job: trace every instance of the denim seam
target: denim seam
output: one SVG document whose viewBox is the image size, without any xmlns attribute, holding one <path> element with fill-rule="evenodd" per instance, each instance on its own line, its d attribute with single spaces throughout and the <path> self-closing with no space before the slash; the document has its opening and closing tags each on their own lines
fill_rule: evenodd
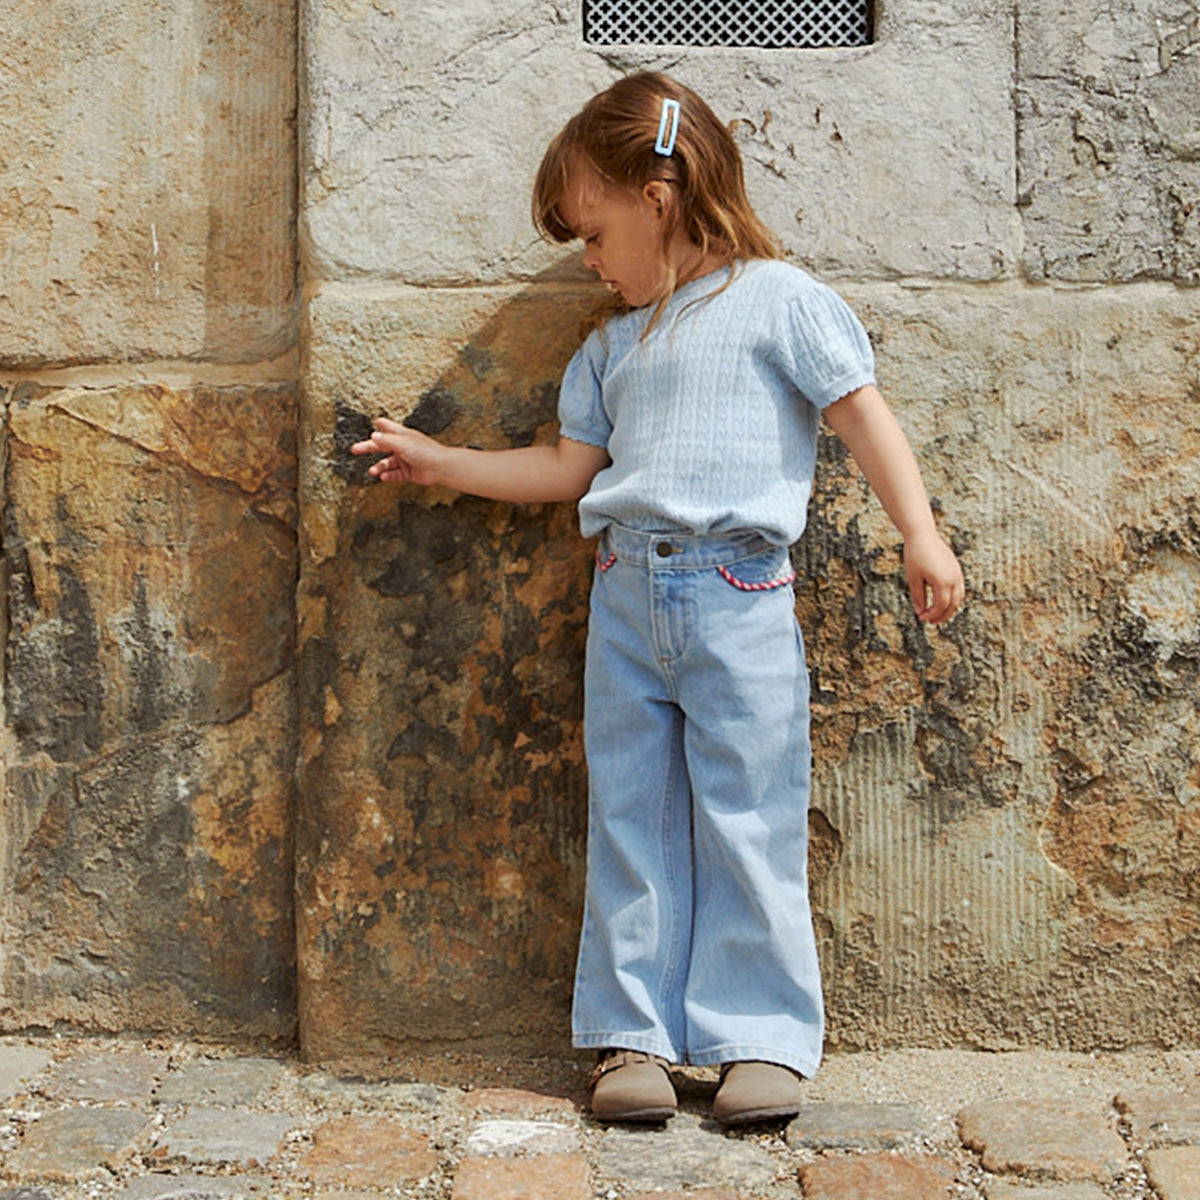
<svg viewBox="0 0 1200 1200">
<path fill-rule="evenodd" d="M 662 981 L 662 1002 L 665 1009 L 673 995 L 679 968 L 682 923 L 676 899 L 678 880 L 674 870 L 670 851 L 672 844 L 670 836 L 670 801 L 673 795 L 673 783 L 676 769 L 683 764 L 677 761 L 679 754 L 678 742 L 673 741 L 670 748 L 662 794 L 660 799 L 664 876 L 667 882 L 667 897 L 669 901 L 669 918 L 671 923 L 667 961 L 668 966 Z M 660 1017 L 665 1025 L 670 1012 L 660 1012 Z M 668 1036 L 687 1032 L 668 1029 Z"/>
</svg>

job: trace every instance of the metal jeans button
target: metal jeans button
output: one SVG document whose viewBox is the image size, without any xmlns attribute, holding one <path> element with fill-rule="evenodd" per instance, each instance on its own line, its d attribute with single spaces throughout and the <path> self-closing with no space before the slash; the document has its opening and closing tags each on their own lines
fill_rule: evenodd
<svg viewBox="0 0 1200 1200">
<path fill-rule="evenodd" d="M 665 558 L 670 556 L 674 551 L 670 543 L 666 542 L 659 542 L 656 547 L 656 552 L 659 557 Z"/>
</svg>

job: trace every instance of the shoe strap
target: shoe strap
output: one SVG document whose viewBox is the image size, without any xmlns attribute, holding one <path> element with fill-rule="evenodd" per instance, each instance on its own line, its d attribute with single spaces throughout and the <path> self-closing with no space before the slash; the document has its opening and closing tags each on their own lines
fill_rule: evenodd
<svg viewBox="0 0 1200 1200">
<path fill-rule="evenodd" d="M 654 1064 L 667 1071 L 666 1059 L 643 1052 L 631 1050 L 610 1050 L 605 1051 L 593 1070 L 589 1082 L 592 1087 L 605 1075 L 628 1065 L 643 1064 Z"/>
</svg>

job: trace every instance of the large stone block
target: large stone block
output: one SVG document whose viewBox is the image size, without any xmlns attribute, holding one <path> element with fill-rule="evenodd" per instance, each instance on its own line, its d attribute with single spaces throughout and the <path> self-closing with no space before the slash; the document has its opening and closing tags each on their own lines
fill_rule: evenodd
<svg viewBox="0 0 1200 1200">
<path fill-rule="evenodd" d="M 951 0 L 933 7 L 904 0 L 886 7 L 875 46 L 857 50 L 808 52 L 590 47 L 581 41 L 580 9 L 547 0 L 518 5 L 474 0 L 453 9 L 349 0 L 309 6 L 305 31 L 307 95 L 304 217 L 310 268 L 326 279 L 372 278 L 436 284 L 503 281 L 569 270 L 563 250 L 538 245 L 529 221 L 529 188 L 546 142 L 590 96 L 627 71 L 649 67 L 669 70 L 704 95 L 723 118 L 733 123 L 745 155 L 751 196 L 793 254 L 827 272 L 865 277 L 928 276 L 981 280 L 1012 274 L 1020 250 L 1013 202 L 1015 189 L 1012 26 L 1008 10 L 979 0 Z"/>
<path fill-rule="evenodd" d="M 1200 350 L 1197 301 L 1167 286 L 1128 287 L 1115 294 L 1028 288 L 918 289 L 879 284 L 849 289 L 878 349 L 881 378 L 922 460 L 935 507 L 967 566 L 969 606 L 944 631 L 922 628 L 909 612 L 895 533 L 834 438 L 826 438 L 809 531 L 797 548 L 799 607 L 813 670 L 817 783 L 810 862 L 834 1045 L 1038 1042 L 1072 1047 L 1191 1040 L 1200 1032 L 1188 987 L 1200 964 L 1195 914 L 1200 842 L 1196 813 L 1197 532 L 1200 444 L 1189 433 Z M 578 741 L 578 679 L 587 574 L 569 509 L 524 510 L 446 495 L 358 486 L 361 468 L 339 452 L 385 407 L 455 441 L 495 447 L 554 435 L 553 394 L 582 296 L 554 284 L 525 293 L 332 290 L 314 300 L 303 494 L 309 539 L 302 596 L 306 812 L 301 828 L 301 965 L 309 1048 L 318 1054 L 420 1039 L 527 1032 L 562 1039 L 581 870 L 584 776 Z"/>
<path fill-rule="evenodd" d="M 3 965 L 2 1020 L 8 1026 L 64 1021 L 107 1028 L 184 1029 L 243 1036 L 290 1036 L 294 1027 L 291 861 L 294 757 L 295 392 L 292 386 L 174 392 L 162 387 L 51 389 L 21 384 L 7 395 L 8 467 L 4 544 L 9 629 L 6 692 L 10 757 L 5 815 L 4 914 L 10 934 Z"/>
<path fill-rule="evenodd" d="M 1112 283 L 1149 277 L 1200 283 L 1200 131 L 1195 116 L 1200 87 L 1200 20 L 1193 5 L 1167 0 L 1140 0 L 1117 6 L 1102 0 L 1081 0 L 1066 14 L 1060 5 L 1021 4 L 1018 28 L 1019 179 L 1026 232 L 1025 267 L 1032 278 Z"/>
<path fill-rule="evenodd" d="M 580 731 L 582 658 L 590 549 L 580 540 L 571 506 L 519 507 L 371 483 L 346 447 L 370 429 L 368 417 L 385 410 L 455 442 L 495 448 L 555 437 L 556 386 L 590 297 L 556 287 L 527 295 L 516 290 L 370 293 L 334 289 L 311 302 L 301 507 L 306 535 L 300 595 L 303 806 L 298 827 L 298 914 L 302 1036 L 310 1055 L 392 1049 L 413 1040 L 515 1035 L 562 1044 L 581 897 L 586 796 Z"/>
<path fill-rule="evenodd" d="M 1193 748 L 1200 733 L 1196 704 L 1200 617 L 1196 496 L 1200 493 L 1200 442 L 1193 432 L 1200 350 L 1200 301 L 1164 285 L 1092 293 L 1013 288 L 957 293 L 866 286 L 852 293 L 879 350 L 882 380 L 913 440 L 944 525 L 962 555 L 969 585 L 966 610 L 941 632 L 917 627 L 897 580 L 896 538 L 834 442 L 827 443 L 810 529 L 798 550 L 806 585 L 799 601 L 814 673 L 819 849 L 814 889 L 823 939 L 833 1042 L 850 1046 L 909 1039 L 929 1044 L 1030 1042 L 1074 1047 L 1191 1041 L 1200 1033 L 1193 989 L 1200 962 L 1197 893 L 1200 841 Z"/>
<path fill-rule="evenodd" d="M 115 0 L 28 5 L 21 0 L 0 0 L 0 104 L 7 118 L 0 128 L 0 364 L 11 366 L 183 357 L 233 362 L 276 358 L 295 341 L 295 6 L 264 0 L 150 0 L 134 5 Z"/>
</svg>

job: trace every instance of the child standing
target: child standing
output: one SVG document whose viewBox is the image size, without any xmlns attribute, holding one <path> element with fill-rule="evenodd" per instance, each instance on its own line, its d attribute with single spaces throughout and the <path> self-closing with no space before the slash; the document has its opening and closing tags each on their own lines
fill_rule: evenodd
<svg viewBox="0 0 1200 1200">
<path fill-rule="evenodd" d="M 860 324 L 837 294 L 785 262 L 746 199 L 740 155 L 730 134 L 698 96 L 664 75 L 645 73 L 616 82 L 573 118 L 546 151 L 534 189 L 534 217 L 554 241 L 583 240 L 583 261 L 613 290 L 612 304 L 564 372 L 558 444 L 494 452 L 448 447 L 386 418 L 355 453 L 384 455 L 370 470 L 380 481 L 444 485 L 488 498 L 530 502 L 578 500 L 582 535 L 598 538 L 585 675 L 585 744 L 590 780 L 587 888 L 573 1011 L 574 1045 L 599 1051 L 590 1104 L 602 1120 L 662 1120 L 676 1111 L 668 1062 L 722 1065 L 713 1114 L 726 1125 L 791 1115 L 800 1107 L 799 1078 L 816 1072 L 824 1034 L 820 979 L 808 901 L 806 865 L 810 765 L 808 679 L 794 604 L 788 548 L 803 532 L 815 463 L 819 413 L 845 442 L 903 538 L 905 571 L 918 616 L 933 623 L 950 619 L 964 598 L 960 564 L 937 532 L 914 456 L 875 384 L 872 350 Z"/>
</svg>

